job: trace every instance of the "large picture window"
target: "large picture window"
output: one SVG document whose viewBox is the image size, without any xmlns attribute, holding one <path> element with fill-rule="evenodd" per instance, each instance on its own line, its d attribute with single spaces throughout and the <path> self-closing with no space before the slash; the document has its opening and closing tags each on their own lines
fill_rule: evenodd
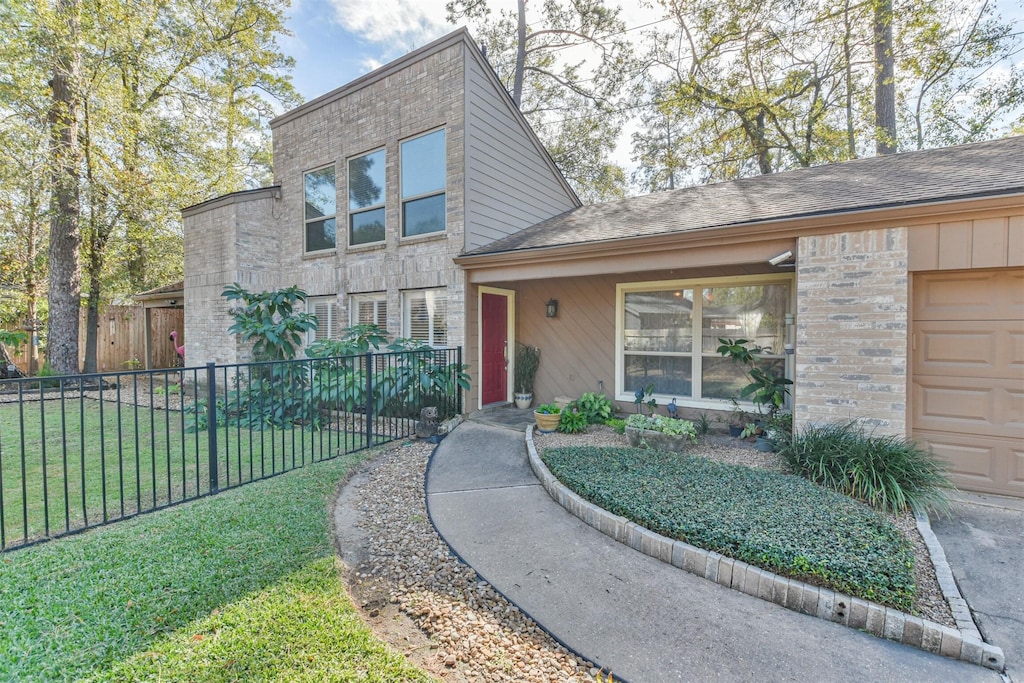
<svg viewBox="0 0 1024 683">
<path fill-rule="evenodd" d="M 634 283 L 619 286 L 618 344 L 620 351 L 620 371 L 618 379 L 618 393 L 629 396 L 638 389 L 653 385 L 655 394 L 685 399 L 729 399 L 737 395 L 748 382 L 742 367 L 717 354 L 718 338 L 742 338 L 763 349 L 760 363 L 766 371 L 781 375 L 784 371 L 785 316 L 789 309 L 790 285 L 788 280 L 753 281 L 731 281 Z"/>
<path fill-rule="evenodd" d="M 407 237 L 446 231 L 446 154 L 445 133 L 442 129 L 405 141 L 401 145 L 401 190 L 402 236 Z"/>
<path fill-rule="evenodd" d="M 335 168 L 334 165 L 304 174 L 304 215 L 305 247 L 306 253 L 327 250 L 336 248 L 336 205 Z"/>
<path fill-rule="evenodd" d="M 350 159 L 348 163 L 349 231 L 349 245 L 359 245 L 380 242 L 385 239 L 385 150 L 379 150 L 374 152 Z"/>
<path fill-rule="evenodd" d="M 408 291 L 403 294 L 403 336 L 435 346 L 447 346 L 447 297 L 444 289 L 430 290 Z"/>
</svg>

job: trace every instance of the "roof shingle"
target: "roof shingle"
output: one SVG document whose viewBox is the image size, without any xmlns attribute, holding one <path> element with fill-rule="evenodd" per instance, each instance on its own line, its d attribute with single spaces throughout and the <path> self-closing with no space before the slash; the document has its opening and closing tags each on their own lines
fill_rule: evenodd
<svg viewBox="0 0 1024 683">
<path fill-rule="evenodd" d="M 611 202 L 584 206 L 544 221 L 467 254 L 477 255 L 732 226 L 769 221 L 1024 192 L 1024 135 L 997 140 L 869 158 L 663 192 Z"/>
</svg>

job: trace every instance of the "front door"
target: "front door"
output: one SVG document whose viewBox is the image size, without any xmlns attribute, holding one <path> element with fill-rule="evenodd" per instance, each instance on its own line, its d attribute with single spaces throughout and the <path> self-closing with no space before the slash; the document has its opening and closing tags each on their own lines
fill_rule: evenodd
<svg viewBox="0 0 1024 683">
<path fill-rule="evenodd" d="M 480 300 L 481 340 L 481 405 L 505 402 L 509 400 L 508 372 L 509 366 L 509 296 L 501 293 L 489 292 L 482 292 Z"/>
</svg>

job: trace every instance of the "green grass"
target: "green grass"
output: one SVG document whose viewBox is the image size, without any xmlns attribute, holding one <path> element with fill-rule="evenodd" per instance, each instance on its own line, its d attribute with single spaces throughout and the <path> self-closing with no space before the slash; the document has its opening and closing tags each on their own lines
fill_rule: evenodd
<svg viewBox="0 0 1024 683">
<path fill-rule="evenodd" d="M 911 608 L 915 593 L 913 556 L 908 543 L 892 523 L 865 505 L 796 476 L 710 461 L 704 458 L 633 448 L 607 448 L 578 447 L 545 450 L 542 457 L 552 473 L 574 492 L 606 510 L 629 519 L 657 533 L 783 574 L 905 610 Z"/>
<path fill-rule="evenodd" d="M 4 543 L 10 546 L 29 539 L 91 525 L 206 494 L 210 491 L 208 431 L 188 432 L 181 411 L 152 410 L 108 401 L 70 399 L 62 408 L 61 401 L 52 400 L 0 405 L 0 476 L 2 480 L 2 526 Z M 226 488 L 334 455 L 339 449 L 356 450 L 366 444 L 362 435 L 295 429 L 269 429 L 252 431 L 235 426 L 217 429 L 219 487 Z"/>
<path fill-rule="evenodd" d="M 37 681 L 86 680 L 362 680 L 379 681 L 430 680 L 383 648 L 356 616 L 337 575 L 329 531 L 327 506 L 338 482 L 359 459 L 347 456 L 84 534 L 0 555 L 0 680 Z"/>
</svg>

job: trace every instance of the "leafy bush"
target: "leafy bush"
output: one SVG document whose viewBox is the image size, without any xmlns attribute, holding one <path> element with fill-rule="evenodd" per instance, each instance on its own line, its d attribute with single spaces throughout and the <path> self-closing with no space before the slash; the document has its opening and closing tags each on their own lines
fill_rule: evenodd
<svg viewBox="0 0 1024 683">
<path fill-rule="evenodd" d="M 659 432 L 669 435 L 679 435 L 688 436 L 691 441 L 696 441 L 696 429 L 694 424 L 687 420 L 670 418 L 659 415 L 647 416 L 638 413 L 628 416 L 625 427 Z"/>
<path fill-rule="evenodd" d="M 864 505 L 795 476 L 710 461 L 699 457 L 643 449 L 581 447 L 548 449 L 541 456 L 556 477 L 577 494 L 608 511 L 623 516 L 655 532 L 792 577 L 826 585 L 837 591 L 909 610 L 916 590 L 913 575 L 913 557 L 907 541 L 888 520 Z"/>
<path fill-rule="evenodd" d="M 614 429 L 616 433 L 621 434 L 625 433 L 626 420 L 621 418 L 610 418 L 606 420 L 605 419 L 604 424 Z"/>
<path fill-rule="evenodd" d="M 539 405 L 535 410 L 536 413 L 545 414 L 550 414 L 552 415 L 561 413 L 561 408 L 557 404 L 553 403 Z"/>
<path fill-rule="evenodd" d="M 779 449 L 780 455 L 794 472 L 812 481 L 865 502 L 879 510 L 900 511 L 919 506 L 930 506 L 942 509 L 948 505 L 946 493 L 952 486 L 943 463 L 912 441 L 893 435 L 877 436 L 867 432 L 863 423 L 853 422 L 813 425 L 803 429 Z"/>
<path fill-rule="evenodd" d="M 588 423 L 587 417 L 578 407 L 574 401 L 573 403 L 561 412 L 561 417 L 558 428 L 559 432 L 572 434 L 582 432 L 586 430 Z"/>
<path fill-rule="evenodd" d="M 516 354 L 514 374 L 514 392 L 522 394 L 532 393 L 536 374 L 539 366 L 540 350 L 535 346 L 522 344 L 518 346 Z"/>
<path fill-rule="evenodd" d="M 588 424 L 598 424 L 602 423 L 610 418 L 614 415 L 614 405 L 610 399 L 603 394 L 599 394 L 592 392 L 586 392 L 575 402 L 581 412 L 584 414 Z"/>
</svg>

